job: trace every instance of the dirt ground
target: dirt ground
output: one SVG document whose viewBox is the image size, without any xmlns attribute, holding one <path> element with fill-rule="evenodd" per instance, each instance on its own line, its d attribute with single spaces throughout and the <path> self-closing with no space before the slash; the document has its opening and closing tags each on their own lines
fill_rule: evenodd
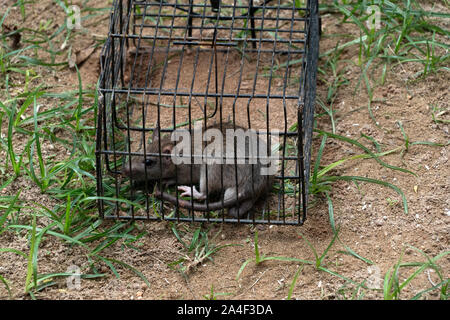
<svg viewBox="0 0 450 320">
<path fill-rule="evenodd" d="M 449 146 L 412 145 L 406 153 L 396 152 L 383 158 L 387 163 L 414 171 L 418 177 L 382 167 L 372 159 L 349 161 L 333 170 L 333 175 L 360 176 L 382 180 L 396 185 L 406 194 L 410 213 L 404 213 L 400 196 L 392 190 L 375 184 L 342 182 L 335 183 L 331 193 L 336 223 L 339 227 L 339 239 L 329 251 L 324 261 L 327 268 L 358 283 L 366 280 L 372 289 L 364 291 L 364 299 L 381 299 L 384 275 L 401 259 L 405 262 L 426 261 L 425 257 L 409 246 L 417 247 L 431 258 L 449 249 L 450 231 L 450 183 Z M 290 284 L 300 265 L 293 262 L 267 261 L 259 265 L 249 263 L 237 281 L 236 276 L 243 263 L 254 256 L 253 240 L 255 228 L 248 225 L 213 225 L 211 234 L 221 233 L 215 240 L 218 245 L 231 244 L 238 245 L 223 248 L 213 255 L 213 261 L 208 260 L 191 271 L 186 278 L 167 265 L 181 257 L 182 247 L 173 234 L 167 222 L 139 222 L 139 229 L 148 233 L 139 240 L 139 251 L 117 242 L 103 251 L 104 256 L 122 261 L 134 267 L 149 279 L 150 287 L 128 269 L 118 267 L 120 278 L 115 277 L 105 265 L 101 271 L 111 276 L 94 280 L 82 279 L 80 289 L 68 289 L 64 279 L 59 279 L 59 286 L 50 286 L 37 294 L 40 299 L 201 299 L 214 287 L 214 293 L 227 293 L 218 299 L 283 299 L 287 297 Z M 359 139 L 361 133 L 372 136 L 386 151 L 404 145 L 404 139 L 396 121 L 401 121 L 410 141 L 425 141 L 445 143 L 450 139 L 449 124 L 433 122 L 432 107 L 449 108 L 449 73 L 443 72 L 412 81 L 411 76 L 420 68 L 412 64 L 395 65 L 389 70 L 386 83 L 375 88 L 372 108 L 378 127 L 368 114 L 366 89 L 355 90 L 359 76 L 359 67 L 349 68 L 345 74 L 348 84 L 341 86 L 335 103 L 336 133 L 354 139 Z M 258 226 L 259 248 L 264 255 L 314 260 L 314 254 L 303 237 L 307 239 L 320 255 L 328 246 L 334 235 L 329 222 L 327 202 L 325 198 L 315 198 L 306 223 L 302 226 Z M 351 295 L 356 286 L 341 278 L 305 265 L 300 273 L 292 295 L 293 299 L 342 299 Z M 49 237 L 42 241 L 39 256 L 39 273 L 65 272 L 71 264 L 82 268 L 88 264 L 85 249 L 66 245 L 58 239 Z M 8 279 L 14 298 L 22 299 L 27 263 L 12 253 L 0 253 L 0 275 Z M 41 20 L 52 19 L 55 29 L 64 18 L 64 11 L 52 1 L 41 1 L 27 7 L 27 20 L 23 23 L 31 28 L 37 28 Z M 320 44 L 322 53 L 336 46 L 337 37 L 326 37 L 327 34 L 353 33 L 351 25 L 340 25 L 336 15 L 327 14 L 322 17 L 323 36 Z M 23 187 L 21 197 L 50 205 L 55 202 L 24 178 L 19 178 L 1 192 L 12 196 Z M 328 139 L 321 164 L 328 164 L 344 157 L 364 153 L 356 147 L 334 139 Z M 40 70 L 59 91 L 72 90 L 78 86 L 77 73 L 67 68 L 56 73 Z M 436 273 L 429 268 L 402 290 L 402 298 L 409 298 L 439 282 Z M 107 20 L 101 20 L 101 24 L 90 23 L 85 26 L 92 34 L 76 36 L 72 44 L 74 49 L 83 49 L 93 43 L 94 35 L 107 35 Z M 99 49 L 80 68 L 83 85 L 91 88 L 96 84 L 99 74 Z M 0 247 L 15 248 L 28 253 L 28 240 L 16 233 L 2 233 L 0 237 Z M 450 278 L 450 257 L 446 256 L 438 262 L 443 277 Z M 329 87 L 323 78 L 319 76 L 318 95 L 324 102 Z M 358 58 L 358 46 L 352 46 L 344 51 L 343 58 L 353 60 Z M 343 252 L 345 244 L 359 255 L 375 263 L 370 265 Z M 19 9 L 13 8 L 5 23 L 12 25 L 19 22 Z M 318 128 L 331 132 L 331 123 L 328 117 L 322 117 L 318 119 Z M 64 149 L 53 146 L 45 151 L 62 157 L 66 155 Z M 424 294 L 425 299 L 439 299 L 439 291 L 435 290 Z M 403 269 L 399 280 L 405 280 L 414 269 Z M 7 299 L 7 291 L 0 284 L 0 298 Z M 314 139 L 313 150 L 317 151 L 321 139 Z M 104 7 L 110 1 L 98 1 L 98 7 Z M 104 225 L 113 223 L 105 220 Z"/>
</svg>

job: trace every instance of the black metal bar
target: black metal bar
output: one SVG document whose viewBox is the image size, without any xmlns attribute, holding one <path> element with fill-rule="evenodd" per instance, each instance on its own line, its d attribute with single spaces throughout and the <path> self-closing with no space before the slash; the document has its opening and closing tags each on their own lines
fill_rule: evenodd
<svg viewBox="0 0 450 320">
<path fill-rule="evenodd" d="M 297 8 L 294 1 L 287 5 L 281 1 L 265 0 L 256 3 L 252 0 L 241 2 L 234 0 L 212 0 L 196 3 L 192 0 L 179 3 L 174 0 L 114 0 L 108 37 L 102 52 L 102 74 L 99 82 L 96 130 L 96 164 L 98 207 L 101 218 L 207 222 L 300 225 L 306 220 L 311 156 L 310 152 L 313 123 L 320 24 L 317 0 L 308 0 L 305 8 Z M 272 146 L 271 139 L 275 134 L 280 137 L 281 163 L 279 170 L 274 176 L 278 190 L 272 201 L 265 201 L 262 213 L 244 217 L 228 218 L 222 208 L 219 216 L 212 216 L 207 212 L 197 215 L 192 196 L 190 209 L 180 209 L 178 186 L 180 179 L 177 169 L 174 176 L 176 197 L 174 214 L 166 214 L 164 209 L 173 205 L 160 200 L 155 212 L 150 204 L 155 200 L 146 182 L 142 191 L 132 186 L 126 195 L 122 183 L 128 179 L 120 175 L 118 163 L 132 157 L 158 157 L 160 163 L 172 155 L 163 153 L 161 142 L 156 152 L 147 150 L 146 142 L 149 131 L 158 130 L 159 134 L 170 133 L 182 124 L 192 132 L 194 119 L 198 120 L 197 103 L 201 110 L 203 130 L 207 128 L 211 118 L 217 121 L 221 130 L 226 121 L 232 119 L 235 129 L 244 116 L 248 129 L 259 129 L 256 134 L 267 141 L 267 154 L 271 156 Z M 243 208 L 243 201 L 237 196 L 241 188 L 237 161 L 244 158 L 246 162 L 255 158 L 238 156 L 236 152 L 233 157 L 234 174 L 233 178 L 236 189 L 236 212 Z M 133 201 L 139 201 L 139 208 L 132 205 L 125 209 L 117 201 L 101 200 L 112 197 L 128 197 Z M 137 135 L 144 146 L 134 153 L 131 143 Z M 254 162 L 250 161 L 252 168 L 248 178 L 255 195 Z M 206 193 L 209 194 L 209 184 L 211 165 L 206 165 Z M 199 157 L 207 161 L 210 156 L 195 155 L 191 144 L 191 163 Z M 126 52 L 134 54 L 133 62 L 126 66 L 124 57 Z M 221 188 L 224 192 L 225 166 L 221 166 Z M 255 109 L 265 114 L 263 119 L 257 122 Z M 173 56 L 179 59 L 178 66 L 169 63 Z M 296 141 L 295 151 L 287 146 L 291 140 Z M 179 110 L 177 104 L 178 99 L 188 108 Z M 187 173 L 193 182 L 193 165 Z M 213 201 L 208 196 L 205 203 L 207 209 Z M 145 166 L 145 179 L 151 179 Z M 153 71 L 158 63 L 157 79 Z M 140 211 L 145 199 L 145 213 Z M 272 159 L 259 156 L 258 161 Z M 133 43 L 136 51 L 128 51 Z M 273 114 L 274 108 L 279 108 L 279 113 Z M 292 194 L 293 202 L 286 202 Z M 160 176 L 158 185 L 164 184 Z M 216 105 L 208 109 L 214 100 Z M 298 82 L 298 88 L 291 87 Z M 282 131 L 271 132 L 275 128 Z"/>
<path fill-rule="evenodd" d="M 237 220 L 239 224 L 240 218 L 240 212 L 239 207 L 240 209 L 239 192 L 239 185 L 238 181 L 239 181 L 237 165 L 237 143 L 236 139 L 233 139 L 233 145 L 234 143 L 233 151 L 234 149 L 234 154 L 235 184 L 236 192 L 235 190 L 236 198 L 236 207 L 238 208 L 237 213 Z M 243 65 L 244 55 L 242 55 L 240 65 L 238 89 L 237 90 L 233 101 L 232 112 L 234 130 L 236 130 L 236 103 L 239 96 L 240 88 L 242 79 L 243 69 Z M 230 29 L 232 30 L 235 22 L 235 16 L 236 4 L 237 0 L 234 0 L 232 25 Z"/>
<path fill-rule="evenodd" d="M 252 224 L 260 224 L 283 225 L 298 225 L 297 221 L 283 221 L 271 220 L 269 223 L 268 220 L 262 219 L 258 220 L 248 219 L 241 219 L 227 218 L 223 219 L 213 218 L 208 218 L 210 219 L 200 217 L 196 217 L 194 222 L 210 222 L 214 223 L 219 222 L 235 224 L 237 223 Z M 149 219 L 145 216 L 133 216 L 135 217 L 127 216 L 122 216 L 118 217 L 112 216 L 105 216 L 105 220 L 111 219 L 118 220 L 116 219 L 125 220 L 146 220 L 161 221 L 161 218 L 155 217 L 150 217 Z M 167 221 L 188 222 L 192 222 L 192 218 L 181 217 L 179 218 L 169 217 L 165 217 L 166 222 Z"/>
<path fill-rule="evenodd" d="M 254 15 L 255 11 L 253 3 L 253 0 L 249 0 L 249 11 L 248 11 L 250 18 L 251 30 L 252 38 L 255 39 L 256 37 L 255 21 L 255 17 Z M 253 42 L 252 43 L 253 48 L 256 48 L 256 44 L 257 43 Z"/>
<path fill-rule="evenodd" d="M 103 110 L 105 107 L 105 99 L 101 93 L 97 93 L 101 95 L 97 102 L 97 112 L 96 135 L 96 167 L 97 189 L 97 193 L 100 198 L 97 201 L 97 205 L 99 212 L 100 218 L 104 219 L 104 205 L 102 197 L 104 196 L 103 182 L 102 173 L 103 168 L 102 161 L 102 156 L 101 152 L 102 146 L 102 136 L 103 132 L 102 128 L 103 118 Z M 105 86 L 106 79 L 105 75 L 106 71 L 105 69 L 106 65 L 105 55 L 109 45 L 105 45 L 101 52 L 100 59 L 101 73 L 102 75 L 99 82 L 102 86 Z"/>
<path fill-rule="evenodd" d="M 192 97 L 204 97 L 205 93 L 199 92 L 180 91 L 166 90 L 159 90 L 152 88 L 132 88 L 130 91 L 131 94 L 150 94 L 157 95 L 159 94 L 169 96 L 175 95 L 179 96 Z M 285 99 L 298 100 L 299 97 L 296 95 L 288 95 L 284 96 L 279 94 L 274 94 L 270 95 L 264 94 L 254 94 L 240 93 L 238 98 L 243 98 L 266 99 L 268 98 L 273 99 Z M 228 93 L 218 93 L 220 94 L 212 93 L 208 93 L 207 97 L 218 97 L 222 96 L 225 98 L 234 98 L 236 94 Z M 103 89 L 103 88 L 99 90 L 103 93 L 128 93 L 128 89 Z"/>
<path fill-rule="evenodd" d="M 175 7 L 181 11 L 186 12 L 191 8 L 193 9 L 200 8 L 204 8 L 206 4 L 196 4 L 184 3 L 186 4 L 180 3 L 171 3 L 163 1 L 153 2 L 147 2 L 139 3 L 139 5 L 144 5 L 149 7 L 154 6 L 159 6 L 161 2 L 166 7 Z M 266 4 L 274 0 L 266 0 L 263 4 L 259 5 L 254 5 L 253 9 L 255 12 L 259 10 L 264 8 L 267 10 L 277 10 L 278 8 L 281 10 L 289 11 L 293 10 L 289 7 L 270 6 Z M 220 9 L 231 9 L 235 8 L 240 10 L 241 9 L 247 9 L 250 7 L 247 5 L 238 5 L 234 6 L 233 4 L 221 4 Z M 197 18 L 210 18 L 210 16 L 203 15 L 193 12 L 192 15 Z M 295 7 L 295 10 L 308 12 L 310 8 L 306 7 Z M 232 17 L 228 16 L 220 16 L 219 19 L 229 18 L 231 21 Z M 207 8 L 211 8 L 211 6 L 206 5 Z M 247 16 L 248 12 L 242 14 Z"/>
<path fill-rule="evenodd" d="M 98 153 L 105 154 L 115 154 L 119 156 L 122 155 L 140 156 L 143 157 L 144 153 L 140 152 L 114 151 L 116 150 L 102 150 Z M 247 156 L 237 156 L 236 154 L 236 159 L 238 160 L 260 160 L 258 159 L 267 160 L 275 160 L 278 158 L 274 157 L 257 157 L 257 159 L 253 157 Z M 170 157 L 173 155 L 169 154 L 162 153 L 160 154 L 159 152 L 155 153 L 148 152 L 145 155 L 149 157 L 153 156 L 154 157 L 161 155 L 164 157 Z M 215 156 L 200 155 L 196 154 L 192 154 L 192 159 L 196 158 L 213 159 L 217 159 L 217 157 Z M 293 156 L 285 156 L 285 160 L 297 160 L 297 158 Z M 218 158 L 220 159 L 227 160 L 226 156 L 222 156 L 224 157 Z M 233 156 L 233 160 L 234 162 L 234 158 Z"/>
<path fill-rule="evenodd" d="M 212 11 L 217 13 L 218 11 L 219 13 L 220 2 L 222 1 L 218 0 L 210 0 L 212 9 Z"/>
<path fill-rule="evenodd" d="M 125 35 L 115 33 L 110 35 L 111 37 L 116 38 L 128 38 L 148 40 L 169 40 L 174 41 L 175 44 L 182 45 L 187 41 L 189 41 L 185 44 L 194 45 L 201 45 L 210 44 L 213 38 L 207 37 L 200 42 L 199 39 L 189 36 L 188 38 L 180 37 L 173 37 L 169 39 L 167 36 L 158 36 L 158 37 L 142 35 L 143 36 L 135 35 Z M 231 38 L 232 42 L 228 42 L 231 40 L 228 38 L 217 38 L 216 41 L 217 44 L 223 46 L 236 46 L 238 42 L 247 40 L 247 42 L 259 42 L 261 39 L 251 38 Z M 277 40 L 278 43 L 303 44 L 305 43 L 305 39 L 283 39 L 281 38 Z M 270 38 L 263 38 L 261 41 L 265 43 L 272 43 L 275 41 Z M 274 29 L 269 32 L 290 32 L 288 31 L 283 31 Z M 205 29 L 192 27 L 192 29 L 201 30 Z M 259 30 L 260 32 L 264 31 L 267 32 L 267 30 Z M 173 27 L 179 29 L 184 29 L 179 27 Z M 227 28 L 222 30 L 228 30 Z M 243 28 L 242 30 L 247 30 Z"/>
</svg>

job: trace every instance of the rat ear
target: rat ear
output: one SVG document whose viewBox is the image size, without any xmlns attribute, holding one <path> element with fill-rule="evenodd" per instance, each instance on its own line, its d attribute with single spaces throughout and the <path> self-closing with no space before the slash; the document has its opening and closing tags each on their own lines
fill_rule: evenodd
<svg viewBox="0 0 450 320">
<path fill-rule="evenodd" d="M 172 151 L 174 146 L 170 144 L 163 146 L 161 152 L 162 150 L 162 154 L 172 154 Z M 170 162 L 172 161 L 171 156 L 165 156 L 164 158 L 163 156 L 163 161 L 168 164 L 172 163 Z"/>
<path fill-rule="evenodd" d="M 171 154 L 174 146 L 172 144 L 168 144 L 162 147 L 162 154 Z"/>
<path fill-rule="evenodd" d="M 160 128 L 158 124 L 153 131 L 152 136 L 152 142 L 156 141 L 160 139 Z"/>
</svg>

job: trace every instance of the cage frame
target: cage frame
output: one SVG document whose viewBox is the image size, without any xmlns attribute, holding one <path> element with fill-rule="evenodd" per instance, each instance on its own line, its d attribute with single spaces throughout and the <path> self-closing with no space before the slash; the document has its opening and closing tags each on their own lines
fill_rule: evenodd
<svg viewBox="0 0 450 320">
<path fill-rule="evenodd" d="M 258 98 L 293 99 L 297 99 L 297 132 L 281 132 L 282 137 L 297 136 L 297 156 L 298 172 L 296 176 L 279 176 L 284 189 L 284 179 L 299 179 L 299 192 L 298 219 L 294 221 L 285 221 L 283 200 L 283 219 L 261 219 L 256 219 L 254 214 L 251 218 L 227 218 L 223 211 L 219 218 L 211 218 L 208 214 L 200 217 L 193 214 L 187 217 L 180 216 L 178 204 L 175 208 L 175 216 L 169 217 L 164 214 L 164 201 L 160 200 L 161 215 L 150 216 L 147 189 L 146 215 L 136 215 L 134 211 L 135 206 L 131 204 L 130 215 L 119 215 L 118 201 L 114 201 L 116 215 L 105 215 L 106 202 L 110 200 L 104 197 L 105 193 L 103 181 L 105 170 L 114 175 L 121 173 L 112 169 L 109 159 L 127 156 L 151 155 L 145 152 L 145 142 L 143 153 L 117 151 L 115 147 L 108 151 L 108 136 L 107 119 L 111 116 L 110 122 L 120 129 L 128 131 L 128 141 L 132 130 L 149 132 L 156 130 L 163 132 L 171 132 L 171 129 L 151 127 L 134 128 L 129 125 L 124 127 L 119 124 L 115 115 L 115 107 L 112 115 L 108 114 L 109 108 L 115 104 L 116 94 L 127 94 L 127 101 L 132 94 L 138 94 L 158 96 L 167 95 L 194 97 L 206 97 L 200 93 L 191 92 L 168 92 L 147 88 L 132 88 L 132 81 L 127 89 L 124 80 L 125 70 L 126 50 L 132 40 L 138 49 L 141 39 L 151 39 L 151 36 L 137 35 L 135 19 L 139 17 L 133 4 L 144 5 L 151 3 L 156 5 L 159 1 L 131 0 L 115 0 L 110 15 L 110 26 L 107 40 L 102 50 L 100 59 L 101 69 L 98 91 L 99 96 L 96 126 L 96 147 L 97 203 L 100 218 L 105 219 L 185 221 L 190 222 L 210 222 L 291 225 L 303 225 L 307 216 L 308 193 L 310 176 L 311 146 L 316 88 L 316 77 L 319 52 L 319 42 L 321 27 L 317 0 L 307 0 L 304 9 L 305 15 L 303 19 L 305 24 L 304 46 L 301 76 L 304 77 L 300 86 L 298 95 L 274 95 L 270 97 L 242 94 L 238 98 Z M 240 18 L 235 16 L 220 16 L 220 6 L 215 13 L 210 16 L 200 15 L 193 10 L 197 8 L 213 8 L 219 1 L 211 0 L 210 6 L 193 4 L 193 0 L 189 0 L 189 3 L 172 5 L 175 10 L 188 11 L 187 38 L 192 39 L 192 31 L 196 29 L 192 20 L 216 17 L 217 21 Z M 237 7 L 241 9 L 249 8 L 244 16 L 250 18 L 250 27 L 252 48 L 247 50 L 256 50 L 257 40 L 261 44 L 262 36 L 258 39 L 256 35 L 255 20 L 264 18 L 252 16 L 257 10 L 267 8 L 280 10 L 279 6 L 269 5 L 276 0 L 264 0 L 263 5 L 254 5 L 254 0 L 249 0 L 248 6 Z M 234 44 L 223 42 L 213 36 L 215 54 L 221 51 L 220 47 L 226 47 Z M 217 91 L 217 84 L 215 93 L 208 93 L 208 97 L 217 99 L 232 98 L 234 97 Z M 185 37 L 185 40 L 175 39 L 173 44 L 186 46 L 199 45 Z M 116 198 L 119 198 L 118 186 L 116 177 Z M 160 0 L 160 7 L 167 1 Z M 288 160 L 283 153 L 283 161 Z M 189 127 L 191 130 L 191 119 L 189 119 Z M 278 54 L 274 48 L 273 54 Z M 131 188 L 131 197 L 134 189 Z M 112 139 L 114 145 L 114 132 Z M 280 210 L 278 202 L 278 214 Z M 159 155 L 161 160 L 161 149 Z"/>
</svg>

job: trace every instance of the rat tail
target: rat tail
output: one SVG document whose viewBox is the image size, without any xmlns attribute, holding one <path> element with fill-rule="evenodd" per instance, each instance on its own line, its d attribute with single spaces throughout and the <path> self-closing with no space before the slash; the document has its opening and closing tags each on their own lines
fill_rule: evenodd
<svg viewBox="0 0 450 320">
<path fill-rule="evenodd" d="M 236 200 L 236 197 L 228 197 L 225 195 L 223 200 L 220 200 L 215 202 L 207 203 L 202 204 L 193 202 L 187 200 L 177 199 L 177 197 L 167 193 L 158 190 L 154 193 L 156 197 L 164 200 L 176 205 L 178 204 L 179 207 L 187 209 L 192 209 L 196 211 L 203 211 L 201 212 L 213 211 L 231 207 L 235 206 L 239 201 L 239 205 L 245 201 L 248 200 L 248 197 L 238 197 Z"/>
</svg>

